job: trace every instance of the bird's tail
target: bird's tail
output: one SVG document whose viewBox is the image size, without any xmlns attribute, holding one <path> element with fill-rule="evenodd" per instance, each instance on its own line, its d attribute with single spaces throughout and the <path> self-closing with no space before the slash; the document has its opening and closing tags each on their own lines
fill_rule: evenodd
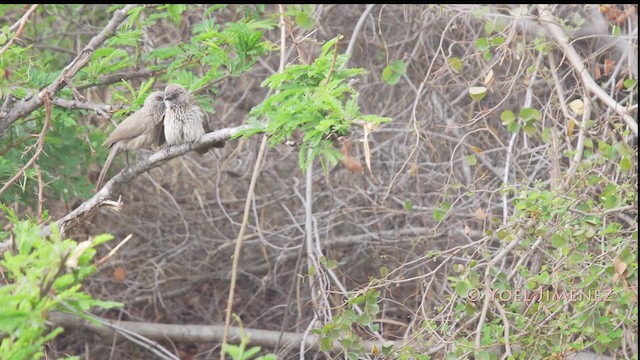
<svg viewBox="0 0 640 360">
<path fill-rule="evenodd" d="M 103 166 L 98 178 L 96 186 L 96 191 L 100 190 L 104 181 L 105 177 L 112 162 L 119 149 L 120 142 L 116 142 L 111 148 L 110 152 Z"/>
</svg>

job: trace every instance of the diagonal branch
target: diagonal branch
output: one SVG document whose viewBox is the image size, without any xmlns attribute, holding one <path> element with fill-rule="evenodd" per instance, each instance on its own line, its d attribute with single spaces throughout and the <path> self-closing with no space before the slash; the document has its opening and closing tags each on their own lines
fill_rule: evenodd
<svg viewBox="0 0 640 360">
<path fill-rule="evenodd" d="M 250 127 L 247 125 L 237 127 L 222 129 L 206 134 L 198 142 L 191 144 L 184 144 L 165 148 L 136 163 L 130 167 L 126 167 L 109 181 L 105 185 L 102 189 L 71 212 L 57 221 L 57 224 L 62 234 L 75 225 L 79 223 L 92 214 L 110 198 L 116 194 L 122 187 L 150 169 L 157 167 L 169 160 L 196 149 L 205 148 L 222 140 L 228 139 L 239 132 Z M 47 235 L 50 231 L 50 227 L 44 227 L 42 233 Z"/>
<path fill-rule="evenodd" d="M 571 64 L 577 72 L 584 85 L 589 91 L 595 95 L 610 108 L 623 118 L 627 126 L 636 137 L 638 136 L 638 126 L 637 122 L 630 114 L 630 109 L 617 102 L 598 85 L 590 75 L 578 53 L 569 43 L 569 39 L 561 27 L 558 25 L 553 16 L 549 5 L 539 5 L 540 9 L 540 20 L 547 32 L 563 51 Z"/>
<path fill-rule="evenodd" d="M 129 11 L 138 5 L 130 4 L 115 12 L 112 18 L 102 31 L 91 39 L 91 40 L 72 62 L 64 68 L 59 76 L 44 90 L 48 91 L 51 97 L 58 93 L 76 73 L 86 65 L 90 60 L 96 49 L 102 45 L 106 39 L 114 35 L 118 26 L 129 16 Z M 16 121 L 31 113 L 43 105 L 42 93 L 18 104 L 9 112 L 0 118 L 0 137 L 4 136 L 8 128 Z"/>
</svg>

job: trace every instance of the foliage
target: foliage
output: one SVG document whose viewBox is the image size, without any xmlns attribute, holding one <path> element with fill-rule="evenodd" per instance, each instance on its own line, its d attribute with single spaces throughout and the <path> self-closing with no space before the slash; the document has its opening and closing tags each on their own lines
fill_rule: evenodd
<svg viewBox="0 0 640 360">
<path fill-rule="evenodd" d="M 3 283 L 0 287 L 0 331 L 3 335 L 0 345 L 0 352 L 5 359 L 38 359 L 43 357 L 43 346 L 62 332 L 61 327 L 51 328 L 46 324 L 48 313 L 52 311 L 73 311 L 79 314 L 93 307 L 110 308 L 122 305 L 114 302 L 95 300 L 81 289 L 82 280 L 94 273 L 96 269 L 92 262 L 96 252 L 95 247 L 113 238 L 109 235 L 101 235 L 89 242 L 78 243 L 70 239 L 62 240 L 54 222 L 51 226 L 51 235 L 44 238 L 40 236 L 40 227 L 33 219 L 19 221 L 13 211 L 3 206 L 2 209 L 13 224 L 16 248 L 15 254 L 8 251 L 3 254 L 0 263 L 3 275 Z"/>
<path fill-rule="evenodd" d="M 123 108 L 114 112 L 115 119 L 122 119 L 140 107 L 153 84 L 178 83 L 197 93 L 196 99 L 205 111 L 214 112 L 211 97 L 217 92 L 215 84 L 228 77 L 237 77 L 251 69 L 257 60 L 271 51 L 275 46 L 263 38 L 264 31 L 272 29 L 276 23 L 257 12 L 249 12 L 246 17 L 223 24 L 216 24 L 216 13 L 224 10 L 225 6 L 212 6 L 203 11 L 204 19 L 193 25 L 191 34 L 186 41 L 173 42 L 147 50 L 141 47 L 145 38 L 145 28 L 169 21 L 181 23 L 188 6 L 171 4 L 154 7 L 139 6 L 131 10 L 128 18 L 113 36 L 108 38 L 104 45 L 96 49 L 90 61 L 73 79 L 74 87 L 81 89 L 103 84 L 104 77 L 120 73 L 124 74 L 141 68 L 155 72 L 156 76 L 135 85 L 125 74 L 120 81 L 110 87 L 114 97 Z M 51 126 L 45 139 L 45 151 L 38 163 L 46 188 L 52 197 L 67 201 L 88 198 L 93 192 L 89 171 L 104 162 L 109 150 L 101 146 L 105 138 L 105 128 L 90 121 L 90 111 L 52 106 Z M 0 96 L 10 95 L 17 99 L 30 98 L 60 75 L 62 69 L 72 59 L 67 56 L 56 56 L 53 50 L 46 48 L 14 45 L 7 48 L 0 60 Z M 0 142 L 0 183 L 9 180 L 34 153 L 37 139 L 33 134 L 39 132 L 44 123 L 45 111 L 42 107 L 12 125 Z M 18 184 L 2 195 L 4 204 L 14 202 L 35 207 L 33 194 L 37 192 L 37 172 L 29 168 Z M 26 36 L 37 36 L 42 29 L 56 28 L 61 14 L 70 11 L 78 11 L 79 7 L 67 5 L 45 5 L 35 11 L 42 18 L 32 27 L 24 28 Z M 116 5 L 107 13 L 98 11 L 101 6 L 96 6 L 79 15 L 96 20 L 108 21 L 112 11 L 123 5 Z M 61 35 L 56 47 L 63 48 L 74 48 L 75 38 Z M 57 94 L 62 99 L 74 99 L 73 92 L 66 87 Z M 19 5 L 0 5 L 0 13 L 14 11 Z M 7 39 L 15 35 L 6 26 L 3 33 Z M 91 37 L 84 36 L 79 39 L 85 45 Z"/>
<path fill-rule="evenodd" d="M 310 65 L 290 65 L 283 72 L 272 75 L 261 84 L 269 87 L 276 92 L 253 109 L 249 120 L 253 127 L 236 136 L 250 136 L 263 131 L 269 135 L 271 145 L 279 144 L 291 138 L 296 131 L 301 131 L 304 135 L 299 151 L 299 167 L 305 171 L 311 164 L 314 158 L 319 155 L 333 167 L 336 163 L 340 155 L 331 141 L 337 136 L 346 134 L 355 121 L 359 120 L 378 125 L 391 119 L 374 115 L 361 115 L 357 101 L 359 93 L 351 86 L 349 79 L 365 72 L 362 68 L 350 69 L 342 68 L 348 56 L 337 54 L 338 36 L 323 45 L 321 55 Z M 257 121 L 261 118 L 267 118 L 266 128 Z"/>
<path fill-rule="evenodd" d="M 233 360 L 276 360 L 277 358 L 275 354 L 270 354 L 255 356 L 260 352 L 261 348 L 260 346 L 254 346 L 247 349 L 247 346 L 250 340 L 250 336 L 242 334 L 241 339 L 239 345 L 235 345 L 226 343 L 222 345 L 224 353 L 229 355 Z"/>
</svg>

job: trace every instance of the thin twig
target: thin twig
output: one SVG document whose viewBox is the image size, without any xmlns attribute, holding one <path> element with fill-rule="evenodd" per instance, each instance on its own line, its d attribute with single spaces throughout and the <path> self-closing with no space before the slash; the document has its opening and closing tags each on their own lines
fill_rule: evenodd
<svg viewBox="0 0 640 360">
<path fill-rule="evenodd" d="M 110 260 L 113 255 L 123 246 L 131 239 L 133 235 L 131 234 L 130 234 L 124 239 L 113 249 L 104 257 L 101 259 L 96 263 L 96 267 L 100 266 L 109 260 Z"/>
<path fill-rule="evenodd" d="M 22 18 L 12 26 L 12 28 L 17 25 L 18 28 L 15 34 L 0 50 L 0 57 L 5 52 L 22 33 L 27 22 L 29 17 L 37 8 L 39 4 L 35 4 L 30 7 L 28 11 L 24 14 Z"/>
<path fill-rule="evenodd" d="M 364 25 L 364 23 L 371 12 L 375 4 L 369 4 L 361 15 L 354 29 L 350 40 L 347 48 L 345 52 L 346 55 L 350 55 L 343 65 L 343 67 L 347 67 L 349 62 L 359 33 Z"/>
<path fill-rule="evenodd" d="M 42 224 L 43 220 L 42 218 L 44 198 L 43 192 L 44 184 L 42 176 L 42 173 L 37 163 L 38 162 L 34 163 L 34 168 L 36 172 L 37 176 L 38 184 L 38 197 L 37 218 L 38 224 Z"/>
</svg>

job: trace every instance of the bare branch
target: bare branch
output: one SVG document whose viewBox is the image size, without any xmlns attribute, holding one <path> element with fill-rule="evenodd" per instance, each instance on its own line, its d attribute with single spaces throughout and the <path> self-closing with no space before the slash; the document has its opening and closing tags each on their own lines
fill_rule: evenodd
<svg viewBox="0 0 640 360">
<path fill-rule="evenodd" d="M 221 341 L 225 325 L 198 325 L 145 323 L 129 321 L 115 321 L 97 318 L 106 325 L 97 325 L 72 314 L 53 312 L 49 314 L 49 319 L 57 325 L 70 328 L 83 328 L 105 337 L 113 335 L 117 330 L 109 327 L 116 326 L 151 339 L 163 341 L 169 340 L 180 342 L 196 342 L 208 343 Z M 229 340 L 238 344 L 243 334 L 250 335 L 250 344 L 274 348 L 280 335 L 280 331 L 233 327 L 229 327 Z M 282 340 L 284 347 L 297 346 L 303 342 L 303 334 L 291 332 L 282 332 Z M 310 335 L 304 339 L 307 349 L 320 350 L 320 340 L 317 335 Z M 364 344 L 370 353 L 374 346 L 381 348 L 380 344 L 367 340 Z M 337 341 L 333 343 L 335 351 L 340 351 L 344 348 Z"/>
<path fill-rule="evenodd" d="M 95 113 L 104 117 L 110 118 L 112 113 L 116 111 L 119 107 L 115 105 L 100 104 L 96 103 L 86 102 L 56 98 L 51 101 L 55 105 L 63 108 L 70 109 L 82 109 L 94 111 Z"/>
</svg>

